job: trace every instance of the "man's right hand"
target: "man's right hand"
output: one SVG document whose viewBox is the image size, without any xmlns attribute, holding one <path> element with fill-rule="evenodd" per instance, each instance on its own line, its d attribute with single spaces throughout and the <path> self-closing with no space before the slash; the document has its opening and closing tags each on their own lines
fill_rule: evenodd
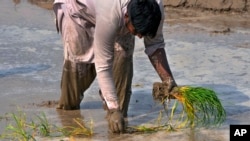
<svg viewBox="0 0 250 141">
<path fill-rule="evenodd" d="M 125 129 L 125 124 L 124 119 L 122 113 L 118 110 L 112 110 L 112 109 L 107 112 L 109 112 L 108 114 L 107 121 L 108 119 L 109 129 L 110 129 L 112 133 L 123 133 Z"/>
<path fill-rule="evenodd" d="M 161 101 L 166 99 L 167 98 L 173 99 L 175 98 L 171 95 L 171 91 L 172 91 L 174 87 L 177 87 L 177 83 L 176 85 L 175 81 L 166 81 L 162 82 L 155 82 L 153 85 L 153 91 L 152 91 L 153 93 L 152 94 L 154 99 L 157 100 Z"/>
</svg>

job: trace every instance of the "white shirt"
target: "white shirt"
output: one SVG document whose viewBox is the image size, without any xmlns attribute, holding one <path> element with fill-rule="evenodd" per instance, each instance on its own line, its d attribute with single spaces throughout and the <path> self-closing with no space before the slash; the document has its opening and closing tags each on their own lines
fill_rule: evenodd
<svg viewBox="0 0 250 141">
<path fill-rule="evenodd" d="M 81 25 L 80 18 L 82 15 L 86 17 L 87 12 L 87 16 L 92 23 L 95 24 L 94 41 L 93 47 L 94 49 L 94 62 L 96 67 L 97 77 L 102 93 L 107 103 L 109 108 L 116 108 L 118 107 L 116 94 L 114 82 L 112 76 L 112 68 L 114 43 L 116 38 L 119 34 L 122 34 L 122 30 L 125 26 L 124 16 L 127 11 L 127 6 L 130 0 L 55 0 L 53 5 L 62 4 L 62 11 L 67 12 L 73 15 L 77 24 Z M 146 55 L 151 55 L 156 49 L 165 47 L 165 45 L 162 30 L 164 19 L 164 10 L 162 0 L 155 0 L 158 2 L 162 12 L 162 19 L 155 38 L 144 37 L 145 51 Z M 93 60 L 89 60 L 88 64 L 89 63 L 93 63 Z M 86 54 L 86 58 L 92 55 Z M 83 14 L 82 10 L 85 10 L 84 15 Z M 58 15 L 60 20 L 60 12 Z M 85 59 L 88 60 L 88 58 Z"/>
</svg>

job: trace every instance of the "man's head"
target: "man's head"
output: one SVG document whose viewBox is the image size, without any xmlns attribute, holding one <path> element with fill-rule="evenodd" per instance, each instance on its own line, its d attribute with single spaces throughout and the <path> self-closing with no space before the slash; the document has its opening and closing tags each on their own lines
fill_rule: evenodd
<svg viewBox="0 0 250 141">
<path fill-rule="evenodd" d="M 156 0 L 131 0 L 127 8 L 127 17 L 129 21 L 126 24 L 131 33 L 140 37 L 144 36 L 155 37 L 156 34 L 161 20 L 161 13 L 160 8 Z M 128 27 L 128 25 L 131 26 L 132 24 L 132 27 Z"/>
</svg>

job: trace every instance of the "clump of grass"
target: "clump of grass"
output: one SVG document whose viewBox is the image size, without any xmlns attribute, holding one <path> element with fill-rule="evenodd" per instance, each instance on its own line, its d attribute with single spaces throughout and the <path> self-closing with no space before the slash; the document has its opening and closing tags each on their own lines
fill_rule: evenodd
<svg viewBox="0 0 250 141">
<path fill-rule="evenodd" d="M 14 113 L 10 114 L 11 118 L 9 120 L 11 123 L 6 126 L 5 131 L 4 133 L 0 135 L 0 139 L 18 140 L 21 141 L 27 140 L 31 141 L 35 141 L 37 136 L 38 137 L 55 137 L 55 135 L 68 136 L 72 137 L 81 135 L 82 136 L 91 136 L 93 133 L 92 125 L 93 123 L 92 121 L 90 125 L 92 127 L 88 128 L 84 121 L 80 119 L 72 119 L 77 123 L 77 127 L 72 126 L 68 127 L 59 127 L 50 123 L 49 122 L 45 114 L 43 113 L 40 115 L 36 115 L 34 119 L 27 119 L 25 113 L 21 111 L 18 111 L 18 113 Z"/>
<path fill-rule="evenodd" d="M 42 136 L 49 136 L 52 129 L 52 125 L 50 125 L 45 114 L 46 113 L 41 113 L 40 117 L 39 115 L 36 116 L 39 122 L 37 123 L 39 124 L 34 124 L 36 123 L 32 122 L 32 126 L 33 124 L 35 128 L 36 126 L 35 130 L 37 127 L 38 131 L 38 134 Z"/>
<path fill-rule="evenodd" d="M 183 119 L 182 126 L 192 126 L 190 127 L 199 126 L 209 126 L 214 125 L 216 126 L 222 124 L 225 120 L 226 116 L 226 112 L 217 96 L 217 94 L 212 90 L 207 88 L 201 87 L 182 86 L 180 87 L 176 87 L 171 93 L 171 95 L 175 97 L 182 105 L 183 109 L 182 117 L 187 117 L 185 118 L 181 118 Z"/>
<path fill-rule="evenodd" d="M 32 134 L 32 133 L 31 129 L 34 129 L 34 127 L 27 124 L 27 119 L 25 114 L 19 111 L 17 114 L 12 113 L 11 116 L 12 117 L 14 121 L 13 122 L 15 123 L 10 123 L 6 128 L 7 133 L 1 135 L 1 138 L 13 140 L 17 140 L 21 141 L 26 140 L 35 140 Z M 28 127 L 32 127 L 29 129 L 26 127 Z"/>
</svg>

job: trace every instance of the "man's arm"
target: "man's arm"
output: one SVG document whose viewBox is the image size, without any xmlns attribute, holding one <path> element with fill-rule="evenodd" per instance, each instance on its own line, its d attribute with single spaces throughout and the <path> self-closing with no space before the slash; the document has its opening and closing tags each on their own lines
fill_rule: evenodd
<svg viewBox="0 0 250 141">
<path fill-rule="evenodd" d="M 96 7 L 96 24 L 94 38 L 94 48 L 95 60 L 95 64 L 99 86 L 101 90 L 102 95 L 107 105 L 108 109 L 108 117 L 107 117 L 109 128 L 113 133 L 120 133 L 124 131 L 124 119 L 120 110 L 114 82 L 113 78 L 112 69 L 114 53 L 114 44 L 117 33 L 119 26 L 120 19 L 119 14 L 119 0 L 114 1 L 112 0 L 106 0 L 104 1 L 100 1 Z"/>
<path fill-rule="evenodd" d="M 144 43 L 146 48 L 145 51 L 149 58 L 151 63 L 155 69 L 162 81 L 163 82 L 168 84 L 169 86 L 169 90 L 170 92 L 173 87 L 177 86 L 176 82 L 175 81 L 169 65 L 164 47 L 165 47 L 164 39 L 163 34 L 163 28 L 165 16 L 164 13 L 164 8 L 162 2 L 163 1 L 159 1 L 159 5 L 162 13 L 162 17 L 156 36 L 153 38 L 145 37 L 144 39 Z"/>
<path fill-rule="evenodd" d="M 114 52 L 114 45 L 115 39 L 119 25 L 118 26 L 119 19 L 113 14 L 112 13 L 116 12 L 115 9 L 115 2 L 111 2 L 111 0 L 110 0 L 100 3 L 96 6 L 96 24 L 94 38 L 94 44 L 95 64 L 97 75 L 98 83 L 105 101 L 106 101 L 107 105 L 109 109 L 117 109 L 119 108 L 118 103 L 118 99 L 116 93 L 115 86 L 112 73 L 112 69 Z"/>
</svg>

